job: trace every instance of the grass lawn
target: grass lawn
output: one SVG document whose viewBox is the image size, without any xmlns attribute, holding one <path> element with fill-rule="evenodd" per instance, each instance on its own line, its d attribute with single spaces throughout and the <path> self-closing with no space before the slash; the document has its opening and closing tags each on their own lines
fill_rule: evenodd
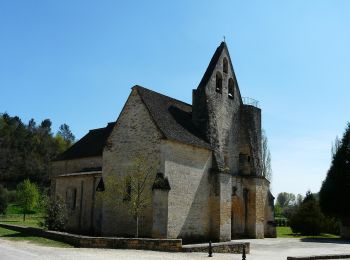
<svg viewBox="0 0 350 260">
<path fill-rule="evenodd" d="M 33 211 L 26 215 L 26 219 L 27 220 L 23 221 L 23 215 L 21 210 L 19 206 L 15 204 L 10 204 L 7 209 L 6 215 L 0 215 L 0 223 L 8 224 L 12 224 L 21 226 L 40 227 L 39 223 L 43 220 L 41 212 Z M 11 230 L 0 227 L 0 238 L 7 239 L 14 241 L 25 241 L 36 244 L 54 247 L 72 247 L 71 245 L 61 242 L 44 238 L 42 237 L 34 236 L 21 232 Z"/>
<path fill-rule="evenodd" d="M 14 204 L 9 204 L 8 208 L 7 209 L 6 215 L 0 215 L 0 222 L 7 224 L 21 225 L 22 226 L 40 227 L 40 224 L 39 224 L 42 220 L 42 213 L 40 212 L 33 211 L 28 214 L 26 214 L 26 219 L 27 220 L 23 221 L 23 216 L 21 208 L 18 205 Z"/>
<path fill-rule="evenodd" d="M 32 236 L 21 232 L 11 230 L 3 228 L 0 227 L 0 238 L 3 239 L 8 239 L 14 241 L 25 241 L 36 244 L 41 245 L 53 247 L 66 247 L 64 248 L 70 247 L 74 247 L 70 245 L 65 243 L 36 236 Z"/>
<path fill-rule="evenodd" d="M 331 234 L 323 234 L 323 233 L 317 236 L 301 236 L 303 235 L 293 233 L 290 227 L 277 227 L 277 237 L 282 238 L 340 238 L 339 236 Z"/>
</svg>

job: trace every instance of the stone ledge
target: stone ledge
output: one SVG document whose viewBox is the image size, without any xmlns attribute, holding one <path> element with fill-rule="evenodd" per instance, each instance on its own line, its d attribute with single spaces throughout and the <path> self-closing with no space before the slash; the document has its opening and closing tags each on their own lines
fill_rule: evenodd
<svg viewBox="0 0 350 260">
<path fill-rule="evenodd" d="M 208 244 L 196 244 L 182 245 L 182 239 L 164 239 L 142 238 L 130 238 L 108 237 L 95 237 L 79 235 L 69 233 L 53 231 L 48 231 L 38 228 L 20 226 L 0 223 L 0 227 L 1 227 L 42 237 L 67 243 L 77 247 L 90 248 L 100 248 L 123 249 L 130 249 L 149 250 L 171 252 L 208 252 Z M 212 243 L 212 248 L 214 253 L 237 253 L 241 254 L 243 250 L 243 245 L 245 245 L 247 255 L 250 251 L 250 242 L 234 242 L 230 241 L 228 242 L 224 242 Z"/>
<path fill-rule="evenodd" d="M 287 257 L 287 260 L 310 260 L 327 259 L 350 259 L 350 254 L 341 254 L 337 255 L 323 255 L 307 256 L 291 257 Z"/>
<path fill-rule="evenodd" d="M 232 253 L 241 254 L 243 251 L 243 245 L 245 245 L 245 250 L 248 255 L 250 252 L 250 243 L 248 242 L 236 242 L 230 241 L 228 242 L 224 242 L 212 243 L 212 251 L 215 253 Z M 207 243 L 205 244 L 195 244 L 183 245 L 182 247 L 182 251 L 185 252 L 208 252 L 208 250 L 209 244 Z"/>
<path fill-rule="evenodd" d="M 159 251 L 178 252 L 182 252 L 182 239 L 163 239 L 141 238 L 130 238 L 108 237 L 95 237 L 85 236 L 67 233 L 63 232 L 51 231 L 47 231 L 39 228 L 27 227 L 5 224 L 0 223 L 0 227 L 35 235 L 43 237 L 50 239 L 64 242 L 72 245 L 77 247 L 94 248 L 130 249 L 151 250 Z"/>
</svg>

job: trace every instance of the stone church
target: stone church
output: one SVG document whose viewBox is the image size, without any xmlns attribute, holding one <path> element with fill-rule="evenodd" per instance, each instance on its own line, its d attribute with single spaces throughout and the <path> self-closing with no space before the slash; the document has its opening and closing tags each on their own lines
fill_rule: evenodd
<svg viewBox="0 0 350 260">
<path fill-rule="evenodd" d="M 113 210 L 107 207 L 103 200 L 97 200 L 97 195 L 105 190 L 105 179 L 114 174 L 121 176 L 127 173 L 135 154 L 143 154 L 158 167 L 151 178 L 156 183 L 162 183 L 167 185 L 151 185 L 147 188 L 152 190 L 152 202 L 140 220 L 140 237 L 167 238 L 181 238 L 185 241 L 227 241 L 232 239 L 246 237 L 253 238 L 276 237 L 276 231 L 274 226 L 273 203 L 274 199 L 269 190 L 270 183 L 262 174 L 261 111 L 257 102 L 242 98 L 226 43 L 222 42 L 215 52 L 197 88 L 192 91 L 192 105 L 139 86 L 134 86 L 117 120 L 102 128 L 91 130 L 71 147 L 52 162 L 52 191 L 54 195 L 62 197 L 66 202 L 68 214 L 67 229 L 73 232 L 107 236 L 135 236 L 135 221 L 125 209 Z M 123 200 L 117 196 L 114 200 Z"/>
</svg>

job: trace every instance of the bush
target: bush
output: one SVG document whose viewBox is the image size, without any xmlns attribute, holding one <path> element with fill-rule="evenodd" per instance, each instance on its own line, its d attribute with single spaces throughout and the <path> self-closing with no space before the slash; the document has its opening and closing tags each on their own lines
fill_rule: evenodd
<svg viewBox="0 0 350 260">
<path fill-rule="evenodd" d="M 327 217 L 327 215 L 324 219 L 324 230 L 323 232 L 336 235 L 340 235 L 340 221 L 335 218 Z"/>
<path fill-rule="evenodd" d="M 294 233 L 300 233 L 303 235 L 318 235 L 324 231 L 324 226 L 325 218 L 320 209 L 319 204 L 314 195 L 308 192 L 305 198 L 302 203 L 298 208 L 295 213 L 290 220 L 290 224 L 291 228 Z"/>
<path fill-rule="evenodd" d="M 46 201 L 44 211 L 44 221 L 42 224 L 42 226 L 50 230 L 59 231 L 65 231 L 66 221 L 67 221 L 66 214 L 66 206 L 64 202 L 61 198 L 57 197 L 55 200 L 47 198 L 44 200 Z"/>
<path fill-rule="evenodd" d="M 7 207 L 8 205 L 8 198 L 7 189 L 5 189 L 1 184 L 0 186 L 0 214 L 5 214 L 6 212 Z"/>
</svg>

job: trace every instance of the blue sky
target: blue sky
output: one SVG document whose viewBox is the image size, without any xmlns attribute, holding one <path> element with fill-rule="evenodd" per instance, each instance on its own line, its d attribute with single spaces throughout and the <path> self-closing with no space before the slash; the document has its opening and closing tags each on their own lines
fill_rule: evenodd
<svg viewBox="0 0 350 260">
<path fill-rule="evenodd" d="M 304 194 L 308 189 L 317 192 L 330 164 L 331 143 L 337 135 L 341 136 L 349 117 L 350 19 L 350 1 L 345 0 L 241 1 L 234 0 L 220 1 L 86 1 L 13 1 L 0 1 L 0 111 L 19 116 L 26 121 L 34 117 L 38 122 L 46 118 L 51 118 L 55 132 L 60 124 L 67 123 L 79 139 L 90 129 L 105 126 L 107 122 L 116 120 L 132 86 L 138 84 L 189 103 L 191 103 L 192 88 L 196 88 L 216 48 L 225 35 L 242 95 L 258 99 L 262 108 L 263 124 L 268 136 L 272 155 L 273 175 L 272 189 L 274 194 L 284 191 Z"/>
</svg>

